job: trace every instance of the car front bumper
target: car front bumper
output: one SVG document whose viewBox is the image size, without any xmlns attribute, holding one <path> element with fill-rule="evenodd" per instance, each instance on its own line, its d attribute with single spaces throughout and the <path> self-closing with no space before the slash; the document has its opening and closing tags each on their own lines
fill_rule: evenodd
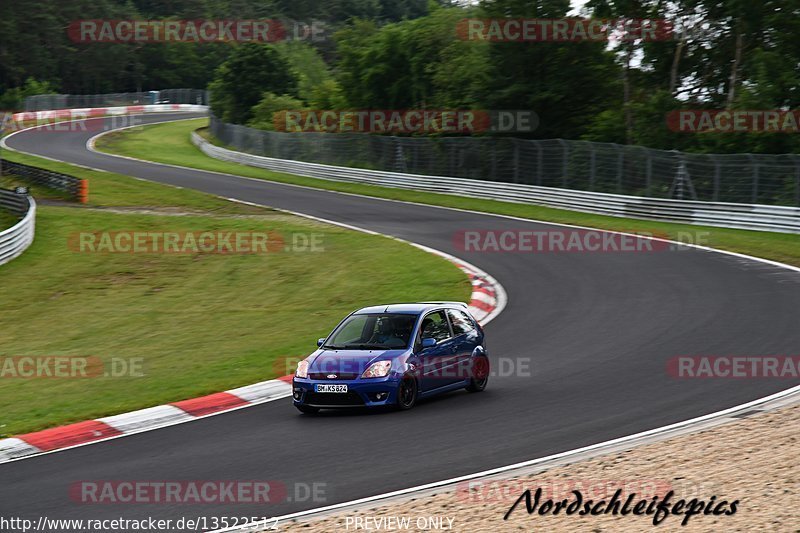
<svg viewBox="0 0 800 533">
<path fill-rule="evenodd" d="M 295 377 L 292 382 L 293 392 L 293 404 L 298 405 L 321 408 L 375 407 L 396 404 L 399 380 L 393 377 L 369 379 L 361 379 L 345 381 L 339 380 L 318 380 L 299 378 Z M 315 392 L 315 384 L 345 384 L 348 388 L 347 393 Z"/>
</svg>

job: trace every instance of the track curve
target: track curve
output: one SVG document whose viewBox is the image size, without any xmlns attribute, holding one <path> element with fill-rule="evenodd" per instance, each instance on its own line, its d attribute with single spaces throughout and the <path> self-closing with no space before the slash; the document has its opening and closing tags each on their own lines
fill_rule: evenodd
<svg viewBox="0 0 800 533">
<path fill-rule="evenodd" d="M 554 225 L 330 192 L 122 159 L 86 150 L 85 145 L 94 132 L 43 133 L 32 130 L 13 135 L 6 144 L 20 151 L 324 218 L 388 234 L 454 254 L 489 272 L 507 289 L 509 300 L 505 311 L 486 327 L 492 357 L 532 359 L 532 377 L 495 377 L 484 395 L 454 394 L 424 403 L 409 413 L 367 415 L 337 414 L 312 418 L 298 416 L 288 400 L 273 402 L 160 430 L 0 465 L 0 514 L 35 519 L 42 515 L 60 518 L 179 518 L 183 516 L 276 516 L 515 463 L 635 433 L 727 408 L 797 385 L 797 380 L 675 380 L 666 375 L 666 360 L 682 354 L 735 355 L 797 354 L 800 343 L 797 308 L 800 301 L 800 276 L 794 272 L 737 257 L 691 249 L 650 253 L 468 254 L 455 248 L 452 235 L 463 229 L 558 229 Z M 326 483 L 326 502 L 284 501 L 268 506 L 78 505 L 69 498 L 69 485 L 82 480 L 232 480 L 236 479 L 278 480 L 284 483 Z M 185 114 L 141 116 L 143 124 L 187 118 Z"/>
</svg>

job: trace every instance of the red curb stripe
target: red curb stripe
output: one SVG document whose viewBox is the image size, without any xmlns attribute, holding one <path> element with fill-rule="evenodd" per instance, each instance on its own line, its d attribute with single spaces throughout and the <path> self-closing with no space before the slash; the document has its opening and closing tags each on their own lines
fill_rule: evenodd
<svg viewBox="0 0 800 533">
<path fill-rule="evenodd" d="M 199 417 L 212 413 L 226 410 L 250 403 L 232 394 L 223 392 L 213 394 L 196 398 L 176 402 L 169 404 L 181 409 L 191 415 Z"/>
<path fill-rule="evenodd" d="M 473 299 L 469 304 L 470 306 L 475 307 L 484 311 L 489 312 L 493 311 L 495 308 L 495 306 L 482 301 Z"/>
<path fill-rule="evenodd" d="M 120 431 L 102 422 L 91 420 L 17 436 L 19 438 L 43 451 L 48 451 L 120 435 Z"/>
<path fill-rule="evenodd" d="M 473 293 L 478 292 L 486 294 L 493 297 L 495 296 L 495 292 L 493 288 L 489 287 L 479 286 L 475 286 L 477 287 L 473 287 Z"/>
<path fill-rule="evenodd" d="M 294 374 L 289 374 L 291 375 L 284 376 L 277 378 L 279 380 L 291 384 L 294 376 Z"/>
</svg>

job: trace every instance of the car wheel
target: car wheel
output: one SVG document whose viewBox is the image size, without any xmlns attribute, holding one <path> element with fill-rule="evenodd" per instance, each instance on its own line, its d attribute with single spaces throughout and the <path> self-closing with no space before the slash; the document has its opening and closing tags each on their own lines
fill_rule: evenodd
<svg viewBox="0 0 800 533">
<path fill-rule="evenodd" d="M 417 401 L 418 393 L 418 388 L 416 380 L 410 376 L 405 376 L 398 387 L 397 396 L 397 408 L 400 410 L 407 410 L 413 408 Z"/>
<path fill-rule="evenodd" d="M 472 376 L 466 388 L 467 391 L 472 392 L 481 392 L 486 388 L 488 381 L 490 371 L 490 367 L 488 358 L 484 356 L 479 356 L 474 359 L 472 369 Z"/>
<path fill-rule="evenodd" d="M 320 409 L 316 407 L 314 407 L 303 405 L 296 405 L 297 408 L 301 413 L 306 414 L 316 414 L 318 413 Z"/>
</svg>

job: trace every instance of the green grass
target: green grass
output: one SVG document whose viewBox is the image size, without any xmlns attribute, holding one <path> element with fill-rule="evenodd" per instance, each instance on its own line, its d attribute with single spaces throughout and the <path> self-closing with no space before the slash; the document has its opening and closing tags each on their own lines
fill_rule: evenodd
<svg viewBox="0 0 800 533">
<path fill-rule="evenodd" d="M 3 157 L 11 161 L 27 164 L 89 180 L 89 200 L 87 206 L 118 207 L 134 206 L 139 207 L 153 206 L 181 208 L 214 212 L 224 214 L 247 213 L 259 212 L 259 209 L 235 203 L 191 189 L 182 189 L 136 179 L 121 174 L 89 169 L 71 164 L 58 162 L 9 150 L 3 150 Z M 16 184 L 28 185 L 35 198 L 62 200 L 70 199 L 64 193 L 9 177 L 4 177 L 0 182 L 0 187 L 7 187 Z"/>
<path fill-rule="evenodd" d="M 0 209 L 0 233 L 4 230 L 9 228 L 14 225 L 19 221 L 19 217 L 9 212 L 4 209 Z"/>
<path fill-rule="evenodd" d="M 99 139 L 97 146 L 99 150 L 153 161 L 312 187 L 384 198 L 508 215 L 517 217 L 621 231 L 651 233 L 732 251 L 749 254 L 800 266 L 800 235 L 740 230 L 604 216 L 539 206 L 432 193 L 411 191 L 384 187 L 331 181 L 290 175 L 213 159 L 204 155 L 190 142 L 190 132 L 208 123 L 206 118 L 154 125 L 109 134 Z M 200 132 L 209 139 L 206 129 Z"/>
<path fill-rule="evenodd" d="M 471 286 L 461 272 L 448 262 L 397 241 L 338 228 L 267 209 L 233 203 L 195 191 L 171 187 L 4 151 L 9 158 L 90 179 L 90 205 L 86 208 L 63 203 L 59 195 L 41 188 L 39 198 L 58 202 L 40 202 L 35 242 L 23 255 L 0 267 L 4 298 L 0 298 L 0 357 L 52 355 L 99 357 L 107 362 L 113 358 L 141 358 L 144 376 L 55 379 L 0 378 L 0 437 L 147 407 L 229 389 L 289 373 L 295 361 L 314 350 L 316 339 L 326 334 L 346 313 L 360 306 L 382 302 L 434 299 L 468 300 Z M 276 231 L 289 243 L 295 235 L 320 234 L 324 251 L 289 252 L 245 255 L 77 253 L 68 247 L 69 239 L 80 231 Z M 14 177 L 5 177 L 4 183 L 15 183 Z"/>
</svg>

